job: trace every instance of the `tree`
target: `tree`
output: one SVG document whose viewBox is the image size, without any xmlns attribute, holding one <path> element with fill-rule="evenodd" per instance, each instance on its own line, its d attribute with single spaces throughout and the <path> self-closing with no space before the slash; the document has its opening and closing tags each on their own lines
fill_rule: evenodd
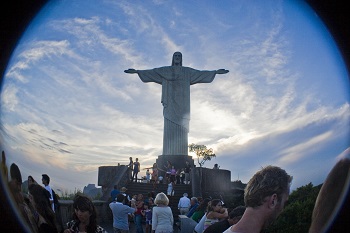
<svg viewBox="0 0 350 233">
<path fill-rule="evenodd" d="M 288 233 L 303 232 L 307 232 L 311 224 L 312 213 L 316 199 L 320 190 L 321 185 L 315 186 L 311 183 L 300 187 L 293 191 L 289 197 L 288 202 L 280 216 L 276 219 L 275 223 L 268 228 L 264 233 Z"/>
<path fill-rule="evenodd" d="M 212 148 L 208 149 L 205 145 L 198 145 L 193 143 L 188 146 L 190 152 L 195 152 L 195 153 L 197 157 L 197 161 L 200 167 L 202 167 L 206 161 L 210 161 L 213 158 L 217 156 L 213 153 L 213 149 Z"/>
</svg>

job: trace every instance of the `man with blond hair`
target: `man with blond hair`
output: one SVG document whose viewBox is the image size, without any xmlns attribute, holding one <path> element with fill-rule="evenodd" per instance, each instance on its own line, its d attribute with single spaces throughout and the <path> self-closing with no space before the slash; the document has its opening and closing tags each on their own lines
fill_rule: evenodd
<svg viewBox="0 0 350 233">
<path fill-rule="evenodd" d="M 251 178 L 246 187 L 244 193 L 244 200 L 246 209 L 242 217 L 239 222 L 227 229 L 224 233 L 258 233 L 263 229 L 270 225 L 278 216 L 282 211 L 286 202 L 288 199 L 290 190 L 290 186 L 293 178 L 284 170 L 279 167 L 270 165 L 260 170 Z"/>
</svg>

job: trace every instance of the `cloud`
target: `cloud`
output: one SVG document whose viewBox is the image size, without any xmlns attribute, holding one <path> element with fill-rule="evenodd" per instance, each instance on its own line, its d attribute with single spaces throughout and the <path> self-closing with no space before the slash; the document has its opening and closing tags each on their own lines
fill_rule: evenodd
<svg viewBox="0 0 350 233">
<path fill-rule="evenodd" d="M 282 151 L 281 152 L 281 156 L 278 160 L 283 164 L 287 163 L 288 164 L 297 162 L 301 159 L 308 155 L 312 154 L 311 152 L 316 150 L 317 152 L 317 145 L 321 144 L 328 140 L 329 140 L 329 138 L 333 136 L 333 132 L 331 130 L 320 135 L 317 135 L 309 139 L 304 142 L 297 144 Z"/>
<path fill-rule="evenodd" d="M 6 86 L 2 91 L 1 96 L 1 105 L 3 109 L 3 111 L 15 111 L 17 105 L 19 101 L 17 97 L 18 88 L 17 87 L 13 85 L 8 85 L 10 86 Z"/>
</svg>

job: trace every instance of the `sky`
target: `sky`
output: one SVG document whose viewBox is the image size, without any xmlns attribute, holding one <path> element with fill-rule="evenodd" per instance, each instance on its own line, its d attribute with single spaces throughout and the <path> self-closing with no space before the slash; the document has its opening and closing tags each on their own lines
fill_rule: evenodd
<svg viewBox="0 0 350 233">
<path fill-rule="evenodd" d="M 99 166 L 113 166 L 119 164 L 127 164 L 130 156 L 139 158 L 141 168 L 151 166 L 162 152 L 163 122 L 161 99 L 161 85 L 154 83 L 143 83 L 136 74 L 132 75 L 123 72 L 127 68 L 148 69 L 171 65 L 172 54 L 179 50 L 183 55 L 183 66 L 204 70 L 229 69 L 229 74 L 217 75 L 212 83 L 191 85 L 191 114 L 189 143 L 202 144 L 214 150 L 216 157 L 203 165 L 211 169 L 216 162 L 223 169 L 231 170 L 231 181 L 239 179 L 245 184 L 259 168 L 272 164 L 281 167 L 294 177 L 292 189 L 311 183 L 315 185 L 322 183 L 342 152 L 350 146 L 350 89 L 348 73 L 339 51 L 332 37 L 320 19 L 304 1 L 246 1 L 242 0 L 202 1 L 73 1 L 50 1 L 31 22 L 12 55 L 3 80 L 1 94 L 1 147 L 6 153 L 8 166 L 14 162 L 20 167 L 24 181 L 30 174 L 39 182 L 42 174 L 47 173 L 51 178 L 51 187 L 69 192 L 89 184 L 97 184 Z"/>
</svg>

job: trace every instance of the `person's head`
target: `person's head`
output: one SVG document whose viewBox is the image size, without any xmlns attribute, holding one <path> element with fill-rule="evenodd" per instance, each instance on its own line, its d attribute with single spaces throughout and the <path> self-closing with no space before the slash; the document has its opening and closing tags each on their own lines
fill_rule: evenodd
<svg viewBox="0 0 350 233">
<path fill-rule="evenodd" d="M 51 209 L 50 200 L 51 195 L 50 192 L 45 189 L 45 188 L 38 184 L 32 184 L 28 189 L 30 195 L 28 196 L 33 199 L 31 199 L 32 204 L 33 204 L 40 214 L 43 214 L 46 210 L 44 209 L 48 208 Z"/>
<path fill-rule="evenodd" d="M 120 191 L 123 193 L 124 193 L 128 190 L 127 189 L 126 187 L 122 187 Z"/>
<path fill-rule="evenodd" d="M 132 161 L 132 157 L 129 157 L 129 160 Z"/>
<path fill-rule="evenodd" d="M 149 200 L 149 206 L 152 206 L 154 203 L 153 198 L 149 198 L 148 202 Z"/>
<path fill-rule="evenodd" d="M 166 207 L 169 203 L 169 200 L 167 196 L 162 192 L 160 194 L 159 192 L 156 196 L 154 203 L 157 205 L 166 205 Z"/>
<path fill-rule="evenodd" d="M 125 201 L 125 196 L 123 194 L 119 193 L 116 198 L 116 201 L 122 203 Z"/>
<path fill-rule="evenodd" d="M 137 196 L 137 200 L 140 201 L 144 200 L 143 199 L 143 194 L 138 194 Z"/>
<path fill-rule="evenodd" d="M 194 204 L 198 203 L 198 199 L 196 197 L 192 197 L 190 200 L 191 205 L 196 205 Z"/>
<path fill-rule="evenodd" d="M 95 231 L 97 227 L 97 223 L 96 221 L 97 217 L 96 210 L 90 198 L 80 193 L 79 193 L 77 194 L 76 194 L 74 199 L 73 202 L 74 213 L 73 214 L 73 219 L 77 220 L 87 225 L 87 232 L 95 232 Z"/>
<path fill-rule="evenodd" d="M 21 185 L 22 183 L 22 178 L 20 170 L 18 166 L 14 163 L 12 163 L 10 167 L 10 174 L 11 180 L 15 181 L 18 185 Z"/>
<path fill-rule="evenodd" d="M 207 211 L 208 213 L 211 212 L 209 211 L 220 212 L 222 208 L 222 201 L 219 199 L 215 199 L 211 200 L 208 204 Z"/>
<path fill-rule="evenodd" d="M 202 202 L 200 202 L 200 203 L 196 210 L 197 211 L 206 211 L 207 208 L 210 201 L 210 200 L 209 198 L 205 198 L 205 200 L 204 198 Z"/>
<path fill-rule="evenodd" d="M 309 233 L 328 232 L 338 232 L 338 229 L 344 228 L 349 219 L 348 202 L 349 204 L 350 186 L 350 146 L 338 156 L 339 159 L 333 167 L 327 176 L 319 192 L 313 209 L 311 225 L 310 224 Z"/>
<path fill-rule="evenodd" d="M 46 174 L 42 174 L 42 182 L 45 186 L 49 185 L 50 181 L 50 177 Z"/>
<path fill-rule="evenodd" d="M 28 181 L 27 179 L 28 183 L 28 187 L 32 184 L 36 184 L 36 182 L 32 176 L 30 174 L 28 177 Z"/>
<path fill-rule="evenodd" d="M 247 208 L 251 207 L 252 209 L 258 208 L 263 205 L 267 206 L 266 210 L 271 210 L 270 214 L 266 213 L 270 216 L 270 222 L 277 218 L 277 216 L 281 213 L 288 198 L 290 190 L 290 187 L 293 177 L 287 174 L 285 170 L 284 170 L 279 167 L 270 165 L 262 169 L 256 173 L 254 175 L 249 181 L 245 189 L 244 196 L 244 201 Z M 269 222 L 266 224 L 270 224 Z"/>
<path fill-rule="evenodd" d="M 138 158 L 136 158 L 136 163 L 138 160 Z"/>
<path fill-rule="evenodd" d="M 114 185 L 114 189 L 118 189 L 118 185 Z"/>
<path fill-rule="evenodd" d="M 189 194 L 185 193 L 184 192 L 183 197 L 188 197 L 188 195 Z"/>
<path fill-rule="evenodd" d="M 240 220 L 243 215 L 245 211 L 246 207 L 242 206 L 239 206 L 235 208 L 231 211 L 230 212 L 228 216 L 228 220 L 230 224 L 230 225 L 234 225 L 235 224 Z"/>
<path fill-rule="evenodd" d="M 145 202 L 143 206 L 145 210 L 149 209 L 149 203 Z"/>
<path fill-rule="evenodd" d="M 172 62 L 172 66 L 182 66 L 182 53 L 180 52 L 175 52 L 173 55 Z"/>
<path fill-rule="evenodd" d="M 29 193 L 29 199 L 31 203 L 31 204 L 36 210 L 46 221 L 49 225 L 55 228 L 56 228 L 55 217 L 55 215 L 53 211 L 50 203 L 50 199 L 51 195 L 50 192 L 40 185 L 35 183 L 35 184 L 30 185 L 28 189 Z"/>
</svg>

